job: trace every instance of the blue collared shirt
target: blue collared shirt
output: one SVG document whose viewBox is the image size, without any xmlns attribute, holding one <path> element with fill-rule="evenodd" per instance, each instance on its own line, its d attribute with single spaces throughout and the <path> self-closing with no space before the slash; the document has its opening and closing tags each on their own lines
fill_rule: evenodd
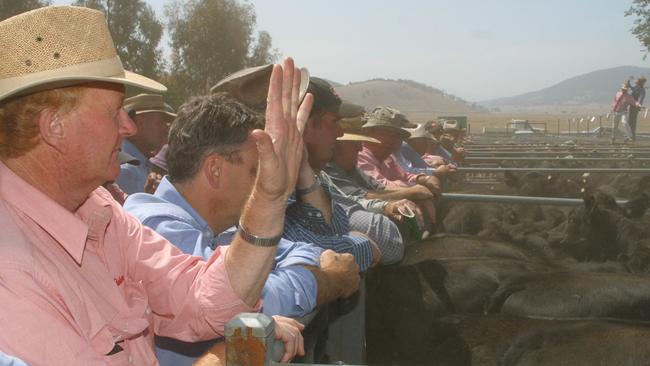
<svg viewBox="0 0 650 366">
<path fill-rule="evenodd" d="M 150 227 L 162 235 L 185 253 L 196 255 L 208 259 L 217 245 L 229 245 L 237 230 L 233 227 L 219 234 L 215 234 L 208 225 L 205 219 L 187 202 L 165 176 L 154 194 L 139 193 L 129 196 L 124 206 L 125 210 L 138 218 L 145 225 Z M 278 245 L 276 256 L 276 265 L 269 275 L 262 292 L 263 312 L 268 315 L 303 316 L 313 311 L 316 306 L 317 286 L 315 277 L 304 265 L 319 266 L 319 259 L 322 249 L 310 244 L 282 239 Z M 189 348 L 188 343 L 165 339 L 164 348 L 157 347 L 157 355 L 161 365 L 191 365 L 201 353 Z M 202 349 L 207 348 L 204 342 L 200 344 Z M 157 341 L 158 346 L 163 344 Z"/>
<path fill-rule="evenodd" d="M 402 168 L 408 172 L 413 174 L 417 174 L 434 175 L 434 169 L 427 164 L 422 158 L 408 143 L 403 141 L 402 145 L 398 151 L 394 153 L 394 155 L 398 163 Z"/>
<path fill-rule="evenodd" d="M 26 366 L 28 365 L 21 360 L 15 357 L 11 356 L 8 355 L 0 351 L 0 366 Z"/>
<path fill-rule="evenodd" d="M 149 172 L 148 158 L 141 152 L 128 140 L 124 140 L 122 144 L 122 150 L 141 162 L 138 166 L 126 163 L 120 166 L 120 174 L 116 180 L 119 187 L 128 194 L 143 192 Z"/>
</svg>

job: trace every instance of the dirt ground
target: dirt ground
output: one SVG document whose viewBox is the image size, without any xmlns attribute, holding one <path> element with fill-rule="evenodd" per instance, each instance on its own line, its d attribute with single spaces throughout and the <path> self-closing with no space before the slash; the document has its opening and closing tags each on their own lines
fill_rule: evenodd
<svg viewBox="0 0 650 366">
<path fill-rule="evenodd" d="M 469 128 L 471 134 L 481 134 L 484 127 L 505 127 L 506 123 L 514 119 L 527 119 L 534 127 L 545 128 L 549 133 L 568 132 L 589 131 L 597 127 L 602 123 L 603 126 L 611 126 L 612 122 L 611 118 L 608 120 L 606 115 L 595 115 L 595 121 L 590 123 L 589 119 L 594 115 L 580 114 L 570 114 L 566 113 L 560 114 L 542 113 L 534 114 L 518 113 L 520 114 L 508 113 L 479 113 L 475 114 L 467 114 Z M 647 118 L 643 118 L 643 109 L 639 115 L 637 130 L 639 132 L 646 133 L 650 132 L 650 112 Z M 424 122 L 429 119 L 424 116 L 415 116 L 410 116 L 413 121 L 418 122 Z M 577 122 L 582 118 L 584 119 L 582 123 L 570 121 L 575 118 Z"/>
</svg>

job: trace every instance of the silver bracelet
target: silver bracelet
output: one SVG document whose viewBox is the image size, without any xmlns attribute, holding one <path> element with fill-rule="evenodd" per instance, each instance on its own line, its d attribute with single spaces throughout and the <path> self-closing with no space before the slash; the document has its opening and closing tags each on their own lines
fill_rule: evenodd
<svg viewBox="0 0 650 366">
<path fill-rule="evenodd" d="M 277 236 L 268 238 L 264 237 L 257 236 L 250 233 L 245 230 L 240 219 L 238 227 L 238 233 L 242 239 L 252 245 L 262 247 L 269 247 L 276 246 L 282 238 L 282 232 Z"/>
<path fill-rule="evenodd" d="M 321 183 L 319 177 L 315 175 L 313 184 L 312 185 L 308 187 L 303 189 L 299 188 L 296 188 L 296 194 L 297 196 L 301 196 L 306 195 L 313 192 L 317 190 Z"/>
</svg>

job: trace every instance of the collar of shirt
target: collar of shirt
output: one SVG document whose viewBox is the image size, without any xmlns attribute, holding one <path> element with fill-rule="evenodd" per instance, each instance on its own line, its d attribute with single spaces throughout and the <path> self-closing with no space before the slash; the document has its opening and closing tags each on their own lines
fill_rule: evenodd
<svg viewBox="0 0 650 366">
<path fill-rule="evenodd" d="M 170 181 L 169 182 L 168 176 L 164 176 L 154 194 L 154 196 L 181 207 L 185 211 L 198 223 L 199 227 L 197 228 L 204 232 L 208 231 L 214 235 L 214 233 L 206 221 L 185 199 Z"/>
<path fill-rule="evenodd" d="M 129 140 L 125 139 L 122 143 L 122 151 L 123 151 L 140 161 L 140 166 L 148 166 L 148 160 L 146 156 L 132 143 Z"/>
<path fill-rule="evenodd" d="M 40 191 L 23 180 L 7 167 L 4 163 L 0 162 L 0 198 L 28 217 L 39 225 L 55 239 L 75 260 L 79 264 L 81 263 L 86 242 L 89 232 L 89 225 L 82 219 L 85 215 L 96 208 L 98 204 L 98 197 L 91 196 L 75 213 L 70 212 Z"/>
</svg>

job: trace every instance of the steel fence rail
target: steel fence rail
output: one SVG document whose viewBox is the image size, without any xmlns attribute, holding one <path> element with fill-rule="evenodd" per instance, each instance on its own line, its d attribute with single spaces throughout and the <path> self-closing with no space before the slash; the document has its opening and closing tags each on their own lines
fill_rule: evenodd
<svg viewBox="0 0 650 366">
<path fill-rule="evenodd" d="M 509 157 L 511 156 L 506 157 L 492 156 L 488 157 L 484 156 L 467 156 L 464 160 L 468 162 L 498 161 L 565 161 L 567 162 L 584 161 L 623 162 L 643 162 L 650 161 L 650 158 L 628 157 Z"/>
<path fill-rule="evenodd" d="M 591 156 L 594 157 L 603 156 L 624 155 L 640 157 L 650 157 L 650 152 L 631 152 L 627 151 L 615 152 L 610 152 L 606 153 L 602 152 L 577 152 L 573 151 L 569 152 L 537 151 L 533 152 L 524 150 L 523 151 L 491 152 L 474 153 L 470 152 L 467 153 L 466 157 L 474 156 L 474 157 L 509 156 L 534 155 L 537 156 L 583 156 L 587 157 Z"/>
<path fill-rule="evenodd" d="M 442 193 L 442 200 L 449 202 L 466 202 L 489 203 L 516 204 L 531 204 L 542 205 L 565 206 L 580 206 L 584 204 L 583 199 L 573 198 L 540 197 L 526 196 L 494 195 L 471 194 L 452 193 Z M 626 200 L 616 200 L 617 204 L 624 206 L 629 202 Z"/>
<path fill-rule="evenodd" d="M 650 174 L 650 168 L 560 168 L 518 167 L 499 167 L 495 168 L 489 167 L 459 167 L 456 171 L 463 173 L 477 173 L 486 172 L 495 173 L 508 171 L 517 172 L 533 172 L 531 171 L 547 173 L 625 173 L 646 174 Z"/>
</svg>

